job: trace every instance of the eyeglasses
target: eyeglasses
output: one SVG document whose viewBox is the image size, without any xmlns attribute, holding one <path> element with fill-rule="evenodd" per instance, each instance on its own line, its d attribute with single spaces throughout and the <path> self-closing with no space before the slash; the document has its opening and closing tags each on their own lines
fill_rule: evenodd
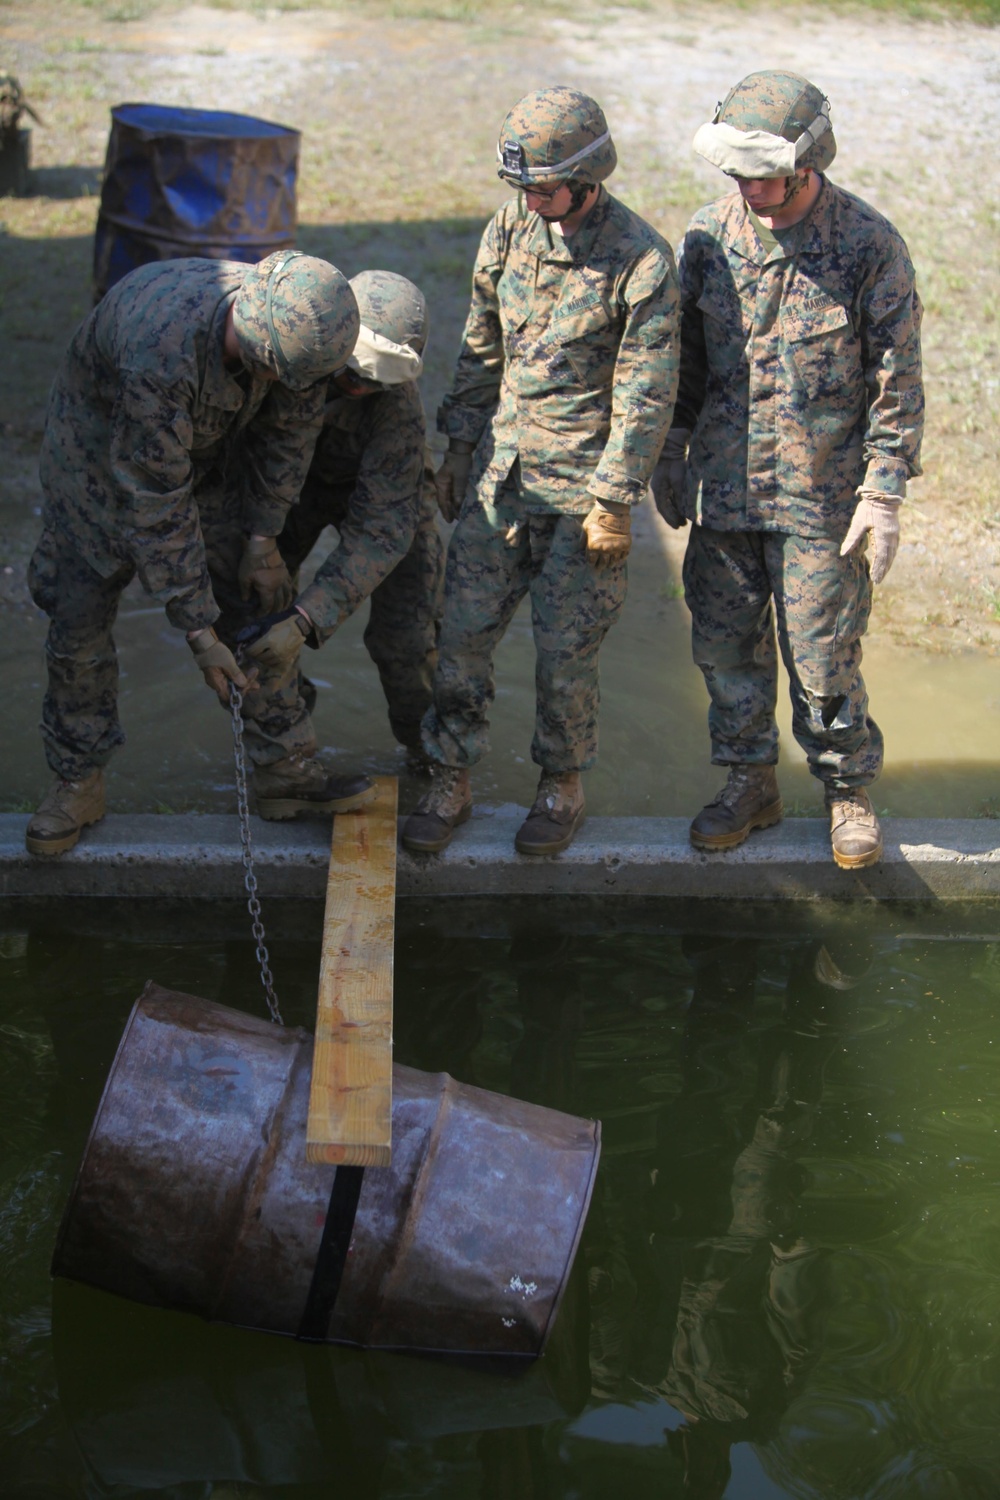
<svg viewBox="0 0 1000 1500">
<path fill-rule="evenodd" d="M 530 185 L 521 185 L 521 191 L 527 196 L 531 196 L 539 199 L 543 201 L 549 201 L 555 197 L 560 190 L 563 184 L 558 184 L 551 189 L 547 189 Z"/>
</svg>

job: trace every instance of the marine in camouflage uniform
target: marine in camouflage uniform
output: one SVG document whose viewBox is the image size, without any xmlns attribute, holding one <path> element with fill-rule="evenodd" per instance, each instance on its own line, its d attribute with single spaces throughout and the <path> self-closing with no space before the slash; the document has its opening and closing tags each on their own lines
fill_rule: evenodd
<svg viewBox="0 0 1000 1500">
<path fill-rule="evenodd" d="M 696 149 L 736 179 L 739 190 L 698 211 L 687 230 L 681 251 L 682 355 L 675 423 L 653 482 L 657 502 L 670 524 L 693 522 L 684 568 L 685 592 L 693 619 L 693 654 L 709 685 L 712 762 L 731 768 L 726 789 L 693 821 L 692 842 L 705 849 L 729 848 L 782 815 L 774 768 L 779 752 L 775 719 L 778 647 L 789 675 L 795 736 L 824 787 L 832 819 L 834 856 L 845 868 L 874 862 L 881 853 L 881 836 L 865 787 L 879 775 L 884 749 L 861 676 L 861 639 L 869 619 L 872 580 L 879 583 L 893 560 L 907 478 L 918 473 L 923 414 L 919 334 L 921 308 L 906 246 L 893 226 L 872 208 L 821 175 L 836 154 L 827 101 L 818 89 L 793 73 L 767 72 L 744 78 L 694 140 Z M 876 545 L 871 570 L 860 542 L 871 531 Z"/>
<path fill-rule="evenodd" d="M 231 681 L 246 689 L 248 682 L 213 626 L 220 618 L 219 594 L 235 595 L 244 617 L 282 601 L 291 585 L 273 541 L 302 485 L 321 420 L 325 375 L 347 360 L 360 324 L 355 299 L 343 275 L 324 261 L 285 250 L 255 265 L 183 258 L 140 268 L 121 280 L 94 309 L 75 334 L 51 392 L 42 447 L 43 530 L 28 576 L 34 601 L 50 616 L 42 729 L 47 760 L 59 779 L 28 826 L 28 849 L 47 855 L 73 846 L 82 827 L 104 815 L 103 767 L 124 738 L 117 716 L 117 662 L 112 632 L 121 592 L 137 573 L 148 594 L 163 603 L 169 623 L 184 631 L 207 681 L 226 703 Z M 252 754 L 270 751 L 253 720 L 253 692 L 245 700 Z"/>
<path fill-rule="evenodd" d="M 445 770 L 404 828 L 403 843 L 415 850 L 441 849 L 472 806 L 467 771 L 488 749 L 488 714 L 495 692 L 493 655 L 522 597 L 530 593 L 536 654 L 536 721 L 530 755 L 543 770 L 536 801 L 515 842 L 523 853 L 551 853 L 567 846 L 584 815 L 580 775 L 597 757 L 598 649 L 625 600 L 630 507 L 642 499 L 669 423 L 677 384 L 679 294 L 671 248 L 654 230 L 601 186 L 618 160 L 604 115 L 593 100 L 568 88 L 549 88 L 524 97 L 503 122 L 498 149 L 499 175 L 522 191 L 499 210 L 484 232 L 474 268 L 472 299 L 454 380 L 437 417 L 450 448 L 438 477 L 439 498 L 448 519 L 462 506 L 448 555 L 439 665 L 423 737 L 426 753 Z"/>
<path fill-rule="evenodd" d="M 419 751 L 421 719 L 430 703 L 443 579 L 443 549 L 432 485 L 425 482 L 425 420 L 417 383 L 427 336 L 427 311 L 422 292 L 403 276 L 382 271 L 365 271 L 351 280 L 363 326 L 355 350 L 344 369 L 330 380 L 321 431 L 301 498 L 289 513 L 278 543 L 289 571 L 296 573 L 327 525 L 335 527 L 340 539 L 298 598 L 287 622 L 281 622 L 250 652 L 264 671 L 272 661 L 284 681 L 294 668 L 296 684 L 302 640 L 318 648 L 368 599 L 372 600 L 364 642 L 380 673 L 394 736 L 412 751 Z M 303 707 L 315 691 L 306 679 Z"/>
</svg>

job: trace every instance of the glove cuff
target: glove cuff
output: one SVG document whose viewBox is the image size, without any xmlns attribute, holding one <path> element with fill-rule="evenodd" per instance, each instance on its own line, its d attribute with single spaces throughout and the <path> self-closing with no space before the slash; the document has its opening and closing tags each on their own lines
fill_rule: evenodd
<svg viewBox="0 0 1000 1500">
<path fill-rule="evenodd" d="M 903 502 L 902 496 L 889 494 L 863 486 L 857 492 L 859 500 L 877 506 L 885 506 L 893 512 L 897 511 Z"/>
<path fill-rule="evenodd" d="M 688 444 L 691 434 L 689 429 L 677 427 L 669 430 L 665 439 L 661 453 L 661 458 L 678 460 L 686 457 Z"/>
<path fill-rule="evenodd" d="M 203 628 L 195 633 L 186 635 L 187 643 L 196 659 L 217 644 L 219 639 L 213 626 Z"/>
<path fill-rule="evenodd" d="M 612 535 L 629 535 L 631 526 L 631 508 L 623 506 L 620 511 L 611 511 L 599 502 L 590 513 L 590 518 L 602 531 Z"/>
</svg>

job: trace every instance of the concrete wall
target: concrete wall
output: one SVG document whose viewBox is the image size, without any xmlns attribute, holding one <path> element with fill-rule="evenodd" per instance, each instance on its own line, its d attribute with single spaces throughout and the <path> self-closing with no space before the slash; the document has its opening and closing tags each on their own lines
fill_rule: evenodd
<svg viewBox="0 0 1000 1500">
<path fill-rule="evenodd" d="M 592 818 L 566 854 L 544 859 L 518 856 L 512 846 L 520 815 L 479 809 L 441 855 L 413 856 L 399 849 L 398 893 L 410 897 L 473 896 L 607 895 L 743 901 L 1000 901 L 1000 823 L 993 820 L 886 820 L 884 861 L 870 869 L 845 873 L 832 864 L 826 823 L 817 819 L 789 819 L 773 829 L 754 833 L 741 848 L 724 854 L 698 854 L 688 843 L 686 819 Z M 78 896 L 240 899 L 244 890 L 238 824 L 235 816 L 110 815 L 84 835 L 76 849 L 50 861 L 29 856 L 24 849 L 25 814 L 0 814 L 0 896 L 49 898 Z M 258 889 L 263 897 L 324 897 L 331 827 L 325 818 L 271 824 L 252 820 Z"/>
</svg>

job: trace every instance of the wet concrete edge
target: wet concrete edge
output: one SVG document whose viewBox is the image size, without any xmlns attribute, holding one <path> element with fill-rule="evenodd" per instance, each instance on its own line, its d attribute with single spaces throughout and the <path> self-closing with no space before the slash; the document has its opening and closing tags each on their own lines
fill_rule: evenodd
<svg viewBox="0 0 1000 1500">
<path fill-rule="evenodd" d="M 414 856 L 399 848 L 397 888 L 401 897 L 599 895 L 757 901 L 861 900 L 904 901 L 1000 901 L 1000 824 L 992 820 L 886 820 L 884 861 L 869 869 L 845 873 L 832 864 L 826 823 L 818 819 L 790 819 L 773 829 L 754 833 L 742 848 L 708 856 L 689 847 L 685 818 L 590 818 L 571 848 L 560 856 L 542 859 L 516 855 L 512 843 L 521 812 L 481 809 L 441 855 Z M 243 892 L 241 849 L 236 815 L 110 815 L 86 833 L 74 851 L 50 861 L 28 856 L 24 847 L 25 814 L 0 814 L 0 897 L 78 897 L 239 898 Z M 270 824 L 254 819 L 252 835 L 260 894 L 278 898 L 324 898 L 331 831 L 325 819 Z"/>
</svg>

